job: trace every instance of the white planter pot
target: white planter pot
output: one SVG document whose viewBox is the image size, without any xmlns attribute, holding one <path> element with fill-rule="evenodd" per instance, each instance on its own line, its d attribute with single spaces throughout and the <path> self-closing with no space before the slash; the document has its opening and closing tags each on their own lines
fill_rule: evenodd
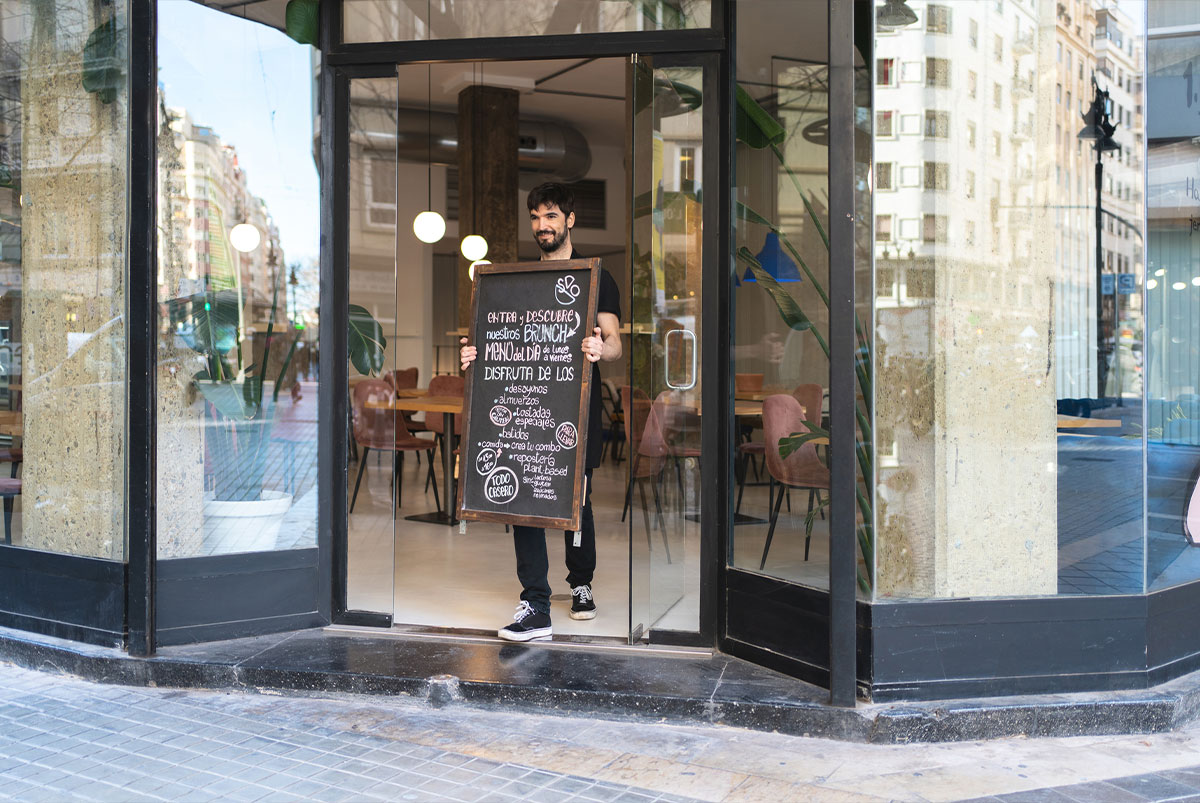
<svg viewBox="0 0 1200 803">
<path fill-rule="evenodd" d="M 204 553 L 210 555 L 273 550 L 283 521 L 292 503 L 293 495 L 277 491 L 262 490 L 260 500 L 246 501 L 216 501 L 210 493 L 206 494 L 204 504 Z"/>
</svg>

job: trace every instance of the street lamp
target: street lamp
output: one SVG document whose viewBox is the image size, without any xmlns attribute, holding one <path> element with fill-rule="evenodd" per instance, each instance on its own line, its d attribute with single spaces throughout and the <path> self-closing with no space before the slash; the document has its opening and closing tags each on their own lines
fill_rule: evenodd
<svg viewBox="0 0 1200 803">
<path fill-rule="evenodd" d="M 1103 398 L 1106 384 L 1107 352 L 1103 335 L 1103 301 L 1102 286 L 1103 264 L 1102 233 L 1102 210 L 1103 154 L 1108 151 L 1118 150 L 1121 146 L 1111 138 L 1117 126 L 1109 121 L 1109 92 L 1101 90 L 1093 73 L 1092 82 L 1094 95 L 1090 108 L 1081 114 L 1086 125 L 1077 134 L 1077 139 L 1094 141 L 1093 147 L 1096 155 L 1095 172 L 1095 267 L 1097 354 L 1097 398 Z M 1114 319 L 1116 302 L 1114 297 Z"/>
</svg>

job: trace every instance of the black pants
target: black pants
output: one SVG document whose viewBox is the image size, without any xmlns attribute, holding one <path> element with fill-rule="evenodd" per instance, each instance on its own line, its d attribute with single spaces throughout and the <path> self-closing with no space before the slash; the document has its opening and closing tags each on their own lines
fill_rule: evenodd
<svg viewBox="0 0 1200 803">
<path fill-rule="evenodd" d="M 548 580 L 549 567 L 545 532 L 544 528 L 513 526 L 513 535 L 518 577 L 523 589 L 520 598 L 529 603 L 532 608 L 541 613 L 549 614 L 551 590 Z M 567 582 L 573 587 L 591 584 L 596 564 L 595 530 L 592 509 L 590 504 L 591 484 L 591 468 L 585 474 L 586 495 L 581 513 L 581 529 L 580 546 L 574 546 L 574 531 L 563 531 L 566 551 Z"/>
</svg>

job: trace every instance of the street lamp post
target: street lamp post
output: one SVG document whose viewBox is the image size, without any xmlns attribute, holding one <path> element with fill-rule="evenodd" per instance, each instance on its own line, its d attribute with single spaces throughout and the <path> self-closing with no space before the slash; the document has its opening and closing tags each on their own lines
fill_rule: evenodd
<svg viewBox="0 0 1200 803">
<path fill-rule="evenodd" d="M 1092 82 L 1094 94 L 1090 109 L 1082 114 L 1085 124 L 1076 137 L 1083 140 L 1093 140 L 1096 157 L 1095 170 L 1095 270 L 1096 318 L 1097 380 L 1097 398 L 1103 398 L 1106 384 L 1107 353 L 1103 335 L 1103 302 L 1102 283 L 1103 269 L 1102 226 L 1102 196 L 1103 166 L 1102 157 L 1105 152 L 1119 149 L 1119 145 L 1112 138 L 1116 126 L 1109 121 L 1109 93 L 1105 90 L 1101 90 L 1093 73 Z M 1116 304 L 1114 295 L 1114 318 Z"/>
</svg>

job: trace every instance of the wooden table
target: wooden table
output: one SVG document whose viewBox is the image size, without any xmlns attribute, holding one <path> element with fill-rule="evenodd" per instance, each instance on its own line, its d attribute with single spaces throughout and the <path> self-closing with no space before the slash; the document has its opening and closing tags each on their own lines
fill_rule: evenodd
<svg viewBox="0 0 1200 803">
<path fill-rule="evenodd" d="M 18 411 L 0 411 L 0 435 L 19 437 L 23 435 L 23 414 Z"/>
<path fill-rule="evenodd" d="M 1057 429 L 1079 429 L 1094 428 L 1121 427 L 1123 423 L 1120 419 L 1111 419 L 1091 418 L 1058 414 L 1057 419 Z"/>
<path fill-rule="evenodd" d="M 367 406 L 376 409 L 388 409 L 410 412 L 422 411 L 444 414 L 443 434 L 443 497 L 445 510 L 406 516 L 407 520 L 450 525 L 459 523 L 455 515 L 456 507 L 453 485 L 453 449 L 454 415 L 463 413 L 464 401 L 463 396 L 430 396 L 427 389 L 405 389 L 411 392 L 419 391 L 421 395 L 409 396 L 398 396 L 392 403 L 367 402 Z"/>
</svg>

